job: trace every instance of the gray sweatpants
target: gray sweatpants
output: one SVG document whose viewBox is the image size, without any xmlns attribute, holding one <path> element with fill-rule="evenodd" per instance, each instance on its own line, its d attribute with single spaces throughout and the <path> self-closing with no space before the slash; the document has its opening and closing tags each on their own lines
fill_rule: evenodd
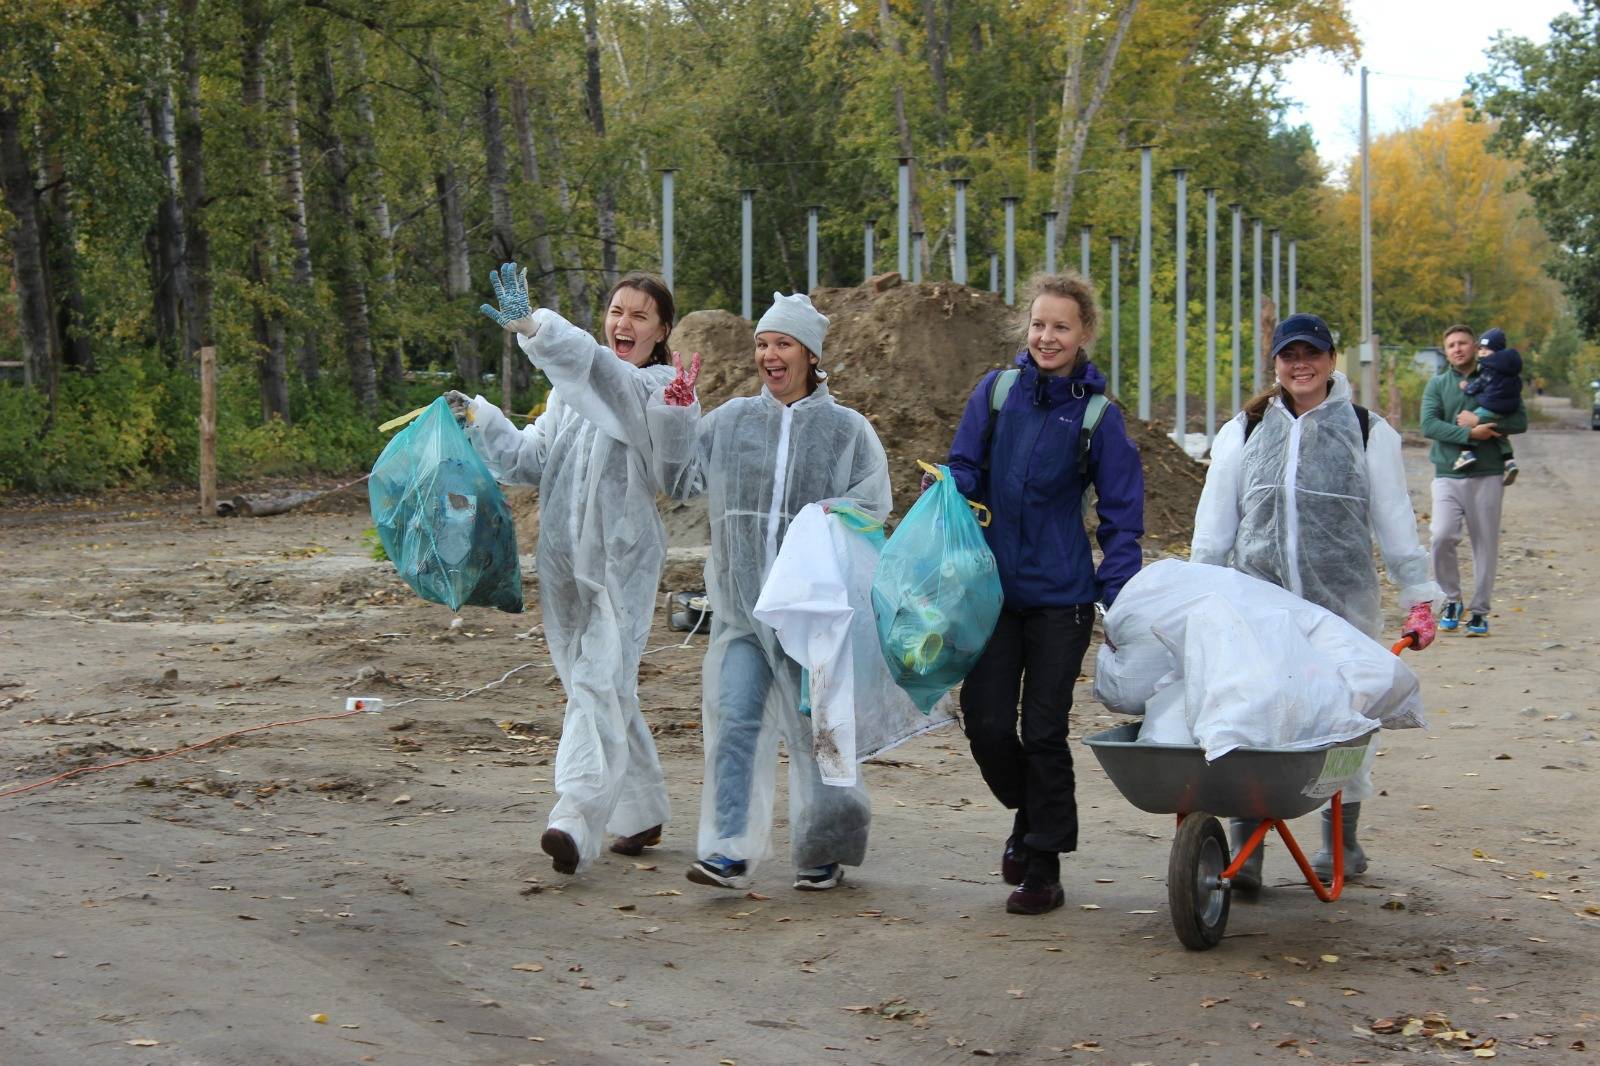
<svg viewBox="0 0 1600 1066">
<path fill-rule="evenodd" d="M 1486 614 L 1489 610 L 1496 570 L 1504 486 L 1500 475 L 1433 479 L 1432 486 L 1431 550 L 1434 575 L 1448 601 L 1461 601 L 1462 595 L 1458 548 L 1464 527 L 1470 542 L 1475 580 L 1473 594 L 1466 606 L 1467 612 Z"/>
</svg>

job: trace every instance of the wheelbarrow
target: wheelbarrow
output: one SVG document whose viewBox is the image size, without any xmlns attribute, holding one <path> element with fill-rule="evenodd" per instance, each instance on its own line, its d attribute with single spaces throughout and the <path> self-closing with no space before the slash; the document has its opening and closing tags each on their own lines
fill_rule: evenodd
<svg viewBox="0 0 1600 1066">
<path fill-rule="evenodd" d="M 1167 882 L 1169 906 L 1177 939 L 1190 950 L 1207 950 L 1221 943 L 1229 914 L 1233 879 L 1270 830 L 1276 830 L 1318 899 L 1326 903 L 1340 898 L 1344 884 L 1341 791 L 1359 772 L 1374 731 L 1317 750 L 1238 748 L 1208 764 L 1200 746 L 1138 743 L 1139 723 L 1130 723 L 1084 739 L 1111 780 L 1128 801 L 1145 812 L 1177 815 L 1177 829 L 1169 857 Z M 1331 801 L 1333 877 L 1327 884 L 1320 879 L 1291 833 L 1286 821 L 1309 813 Z M 1258 821 L 1237 855 L 1231 855 L 1222 817 Z M 1398 654 L 1413 639 L 1407 636 L 1392 649 Z"/>
</svg>

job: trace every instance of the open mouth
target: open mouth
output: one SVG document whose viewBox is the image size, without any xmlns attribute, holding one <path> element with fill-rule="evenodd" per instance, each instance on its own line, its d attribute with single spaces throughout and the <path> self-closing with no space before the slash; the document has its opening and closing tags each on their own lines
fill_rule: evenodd
<svg viewBox="0 0 1600 1066">
<path fill-rule="evenodd" d="M 788 375 L 787 367 L 782 364 L 763 364 L 762 370 L 766 377 L 769 387 L 779 391 L 787 381 Z"/>
<path fill-rule="evenodd" d="M 631 336 L 613 336 L 613 349 L 618 356 L 626 357 L 630 355 L 636 346 L 636 339 Z"/>
</svg>

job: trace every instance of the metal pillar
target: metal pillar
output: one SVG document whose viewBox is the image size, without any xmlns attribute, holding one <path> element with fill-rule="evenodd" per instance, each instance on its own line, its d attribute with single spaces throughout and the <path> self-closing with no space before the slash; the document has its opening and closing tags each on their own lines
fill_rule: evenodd
<svg viewBox="0 0 1600 1066">
<path fill-rule="evenodd" d="M 1206 349 L 1205 432 L 1208 451 L 1215 436 L 1216 414 L 1216 240 L 1217 188 L 1207 186 L 1204 190 L 1206 201 Z"/>
<path fill-rule="evenodd" d="M 1121 246 L 1123 239 L 1120 235 L 1113 235 L 1110 239 L 1110 284 L 1111 324 L 1110 332 L 1111 354 L 1111 392 L 1113 396 L 1120 396 L 1120 287 L 1119 280 Z"/>
<path fill-rule="evenodd" d="M 1251 327 L 1252 337 L 1252 395 L 1262 390 L 1262 358 L 1264 346 L 1261 330 L 1262 286 L 1262 219 L 1252 218 L 1253 263 L 1252 267 L 1253 315 Z"/>
<path fill-rule="evenodd" d="M 908 278 L 910 273 L 910 179 L 911 157 L 900 157 L 898 165 L 897 255 L 898 269 L 902 279 Z"/>
<path fill-rule="evenodd" d="M 864 234 L 864 282 L 871 279 L 875 274 L 874 261 L 875 257 L 874 240 L 875 219 L 869 219 L 865 221 Z"/>
<path fill-rule="evenodd" d="M 989 291 L 996 294 L 1000 293 L 999 268 L 999 253 L 990 252 L 990 270 Z"/>
<path fill-rule="evenodd" d="M 818 242 L 820 205 L 813 204 L 807 206 L 807 264 L 808 292 L 816 290 L 818 284 Z"/>
<path fill-rule="evenodd" d="M 741 239 L 741 272 L 742 316 L 748 320 L 753 320 L 753 295 L 752 272 L 753 250 L 753 202 L 755 189 L 741 189 L 741 216 L 742 220 Z"/>
<path fill-rule="evenodd" d="M 920 231 L 912 231 L 911 282 L 922 282 L 922 263 L 924 239 L 924 233 Z"/>
<path fill-rule="evenodd" d="M 1177 168 L 1172 171 L 1175 181 L 1175 393 L 1173 436 L 1181 448 L 1184 444 L 1187 428 L 1187 313 L 1188 309 L 1187 258 L 1187 169 Z"/>
<path fill-rule="evenodd" d="M 1015 241 L 1015 220 L 1016 208 L 1019 198 L 1014 196 L 1003 197 L 1005 212 L 1005 303 L 1009 306 L 1015 305 L 1016 258 Z"/>
<path fill-rule="evenodd" d="M 1056 236 L 1058 212 L 1049 211 L 1043 213 L 1045 241 L 1045 273 L 1053 275 L 1056 271 Z"/>
<path fill-rule="evenodd" d="M 1281 231 L 1277 228 L 1272 228 L 1270 232 L 1271 242 L 1271 271 L 1272 301 L 1275 319 L 1280 322 L 1285 316 L 1282 309 L 1281 294 Z"/>
<path fill-rule="evenodd" d="M 1091 277 L 1090 269 L 1091 259 L 1091 243 L 1092 225 L 1080 226 L 1080 275 L 1087 280 Z"/>
<path fill-rule="evenodd" d="M 1360 145 L 1361 179 L 1360 220 L 1361 294 L 1360 353 L 1361 366 L 1360 399 L 1364 406 L 1372 407 L 1376 400 L 1376 358 L 1371 346 L 1371 340 L 1374 329 L 1372 293 L 1373 282 L 1370 195 L 1368 68 L 1362 66 L 1360 73 Z"/>
<path fill-rule="evenodd" d="M 1151 246 L 1152 148 L 1144 145 L 1141 149 L 1138 319 L 1138 418 L 1148 422 L 1151 416 L 1150 375 L 1151 336 L 1150 328 L 1151 272 Z"/>
<path fill-rule="evenodd" d="M 661 235 L 661 261 L 662 277 L 667 287 L 670 291 L 674 286 L 674 180 L 675 170 L 664 168 L 661 172 L 662 190 Z"/>
<path fill-rule="evenodd" d="M 1231 238 L 1231 369 L 1230 415 L 1238 412 L 1242 404 L 1241 389 L 1241 334 L 1242 205 L 1238 203 L 1229 203 L 1232 221 Z"/>
<path fill-rule="evenodd" d="M 952 182 L 955 188 L 955 198 L 954 221 L 955 230 L 953 243 L 954 257 L 952 268 L 952 280 L 960 284 L 966 284 L 968 279 L 966 227 L 966 189 L 970 179 L 958 178 Z"/>
<path fill-rule="evenodd" d="M 1291 316 L 1296 313 L 1297 297 L 1297 239 L 1291 239 L 1288 243 L 1288 312 Z"/>
</svg>

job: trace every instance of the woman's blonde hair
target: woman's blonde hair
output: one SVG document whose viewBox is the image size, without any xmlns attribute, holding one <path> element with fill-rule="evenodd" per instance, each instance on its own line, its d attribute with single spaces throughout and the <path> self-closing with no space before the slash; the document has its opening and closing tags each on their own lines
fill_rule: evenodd
<svg viewBox="0 0 1600 1066">
<path fill-rule="evenodd" d="M 1094 285 L 1085 277 L 1072 269 L 1058 274 L 1035 274 L 1023 290 L 1022 319 L 1022 334 L 1025 339 L 1028 334 L 1028 326 L 1033 320 L 1033 302 L 1042 296 L 1062 296 L 1078 305 L 1078 321 L 1092 340 L 1100 335 L 1100 301 L 1095 298 Z"/>
</svg>

